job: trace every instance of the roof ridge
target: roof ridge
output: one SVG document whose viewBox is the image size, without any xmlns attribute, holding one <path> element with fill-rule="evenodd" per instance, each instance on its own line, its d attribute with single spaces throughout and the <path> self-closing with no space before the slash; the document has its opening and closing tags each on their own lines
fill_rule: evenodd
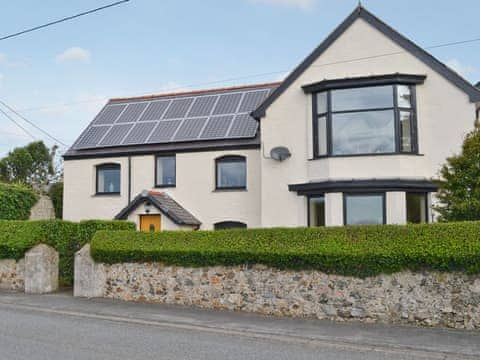
<svg viewBox="0 0 480 360">
<path fill-rule="evenodd" d="M 166 93 L 160 93 L 156 94 L 144 95 L 128 97 L 122 97 L 112 98 L 107 102 L 113 102 L 131 100 L 147 100 L 159 98 L 164 97 L 169 97 L 185 95 L 197 95 L 207 93 L 222 91 L 227 91 L 245 89 L 252 89 L 280 85 L 283 81 L 277 81 L 275 82 L 270 82 L 254 84 L 247 85 L 243 85 L 227 87 L 216 88 L 202 89 L 186 91 L 182 91 Z"/>
</svg>

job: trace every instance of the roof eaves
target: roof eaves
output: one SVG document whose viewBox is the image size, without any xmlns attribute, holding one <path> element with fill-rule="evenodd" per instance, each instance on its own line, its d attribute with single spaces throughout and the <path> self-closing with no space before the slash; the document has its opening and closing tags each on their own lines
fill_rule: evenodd
<svg viewBox="0 0 480 360">
<path fill-rule="evenodd" d="M 413 42 L 402 35 L 380 19 L 368 11 L 363 6 L 358 6 L 330 35 L 287 76 L 280 86 L 277 87 L 251 115 L 258 120 L 265 116 L 267 108 L 334 42 L 352 25 L 355 20 L 361 18 L 423 62 L 448 80 L 467 94 L 472 102 L 480 101 L 480 89 L 476 88 L 469 82 Z"/>
</svg>

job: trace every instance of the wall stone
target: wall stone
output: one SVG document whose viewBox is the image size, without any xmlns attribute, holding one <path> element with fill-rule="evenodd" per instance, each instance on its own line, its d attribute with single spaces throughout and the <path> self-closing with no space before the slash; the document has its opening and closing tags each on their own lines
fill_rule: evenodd
<svg viewBox="0 0 480 360">
<path fill-rule="evenodd" d="M 4 260 L 0 260 L 0 289 L 5 290 L 24 291 L 24 277 L 25 263 L 23 259 L 17 262 L 17 261 L 9 259 Z"/>
<path fill-rule="evenodd" d="M 31 208 L 29 220 L 42 220 L 55 219 L 55 210 L 53 204 L 51 200 L 48 196 L 42 195 L 34 206 Z"/>
<path fill-rule="evenodd" d="M 384 275 L 363 279 L 327 274 L 316 271 L 283 271 L 257 265 L 250 267 L 239 266 L 233 267 L 186 268 L 167 266 L 158 263 L 104 265 L 101 269 L 104 281 L 101 292 L 96 282 L 95 296 L 131 301 L 152 302 L 202 307 L 200 308 L 251 312 L 272 315 L 351 321 L 397 323 L 470 329 L 480 329 L 480 277 L 470 276 L 460 273 L 444 273 L 428 272 L 420 273 L 404 272 L 391 275 Z"/>
<path fill-rule="evenodd" d="M 102 297 L 104 292 L 104 285 L 106 282 L 106 275 L 103 264 L 98 264 L 94 262 L 90 255 L 90 245 L 88 244 L 75 254 L 74 265 L 74 296 L 79 297 Z"/>
<path fill-rule="evenodd" d="M 25 293 L 40 294 L 53 292 L 58 289 L 59 255 L 56 250 L 49 246 L 44 244 L 40 244 L 28 251 L 25 255 Z"/>
</svg>

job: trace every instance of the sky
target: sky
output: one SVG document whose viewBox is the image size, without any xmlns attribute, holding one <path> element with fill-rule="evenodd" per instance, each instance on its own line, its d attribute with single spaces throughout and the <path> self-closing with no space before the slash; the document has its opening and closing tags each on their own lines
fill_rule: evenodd
<svg viewBox="0 0 480 360">
<path fill-rule="evenodd" d="M 280 80 L 310 53 L 358 5 L 358 0 L 132 0 L 126 4 L 21 36 L 0 41 L 0 100 L 18 110 L 21 114 L 65 143 L 71 145 L 109 98 L 263 82 Z M 479 14 L 480 4 L 479 0 L 362 0 L 364 6 L 391 26 L 421 46 L 427 46 L 476 38 L 480 38 Z M 42 0 L 2 1 L 0 16 L 0 37 L 18 31 L 114 2 L 111 0 Z M 474 83 L 480 81 L 480 41 L 431 50 L 432 54 Z M 17 146 L 22 146 L 34 140 L 0 113 L 0 158 Z M 51 146 L 54 142 L 18 118 L 35 138 Z"/>
</svg>

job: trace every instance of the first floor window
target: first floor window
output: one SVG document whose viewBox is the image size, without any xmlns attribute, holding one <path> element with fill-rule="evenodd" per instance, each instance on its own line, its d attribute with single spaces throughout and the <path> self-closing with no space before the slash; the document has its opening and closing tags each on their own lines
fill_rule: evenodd
<svg viewBox="0 0 480 360">
<path fill-rule="evenodd" d="M 242 156 L 227 156 L 216 159 L 216 189 L 246 189 L 246 158 Z"/>
<path fill-rule="evenodd" d="M 406 195 L 407 223 L 428 223 L 428 199 L 426 193 L 406 193 Z"/>
<path fill-rule="evenodd" d="M 120 194 L 120 164 L 105 164 L 97 166 L 96 192 L 98 194 Z"/>
<path fill-rule="evenodd" d="M 344 194 L 344 206 L 345 220 L 344 218 L 345 225 L 357 225 L 380 224 L 385 224 L 385 194 L 381 194 Z"/>
<path fill-rule="evenodd" d="M 325 226 L 325 196 L 313 196 L 308 199 L 309 203 L 309 227 L 320 227 Z"/>
<path fill-rule="evenodd" d="M 170 156 L 157 156 L 156 161 L 156 187 L 174 187 L 176 184 L 176 158 L 174 154 Z"/>
<path fill-rule="evenodd" d="M 214 224 L 214 229 L 217 230 L 221 230 L 238 228 L 245 229 L 247 228 L 247 225 L 245 223 L 234 221 L 223 221 L 225 222 L 221 222 Z"/>
<path fill-rule="evenodd" d="M 393 84 L 389 85 L 329 90 L 314 94 L 314 153 L 315 157 L 328 156 L 363 155 L 374 154 L 416 153 L 416 141 L 415 116 L 416 112 L 414 95 L 415 87 L 406 85 Z"/>
</svg>

